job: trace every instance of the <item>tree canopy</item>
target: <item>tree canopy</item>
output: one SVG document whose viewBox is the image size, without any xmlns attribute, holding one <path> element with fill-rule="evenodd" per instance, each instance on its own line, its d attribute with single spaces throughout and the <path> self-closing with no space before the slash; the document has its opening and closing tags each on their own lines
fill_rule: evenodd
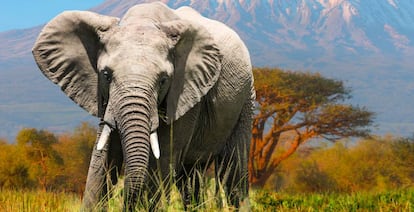
<svg viewBox="0 0 414 212">
<path fill-rule="evenodd" d="M 310 73 L 286 71 L 278 69 L 258 68 L 254 70 L 256 97 L 256 110 L 253 125 L 252 139 L 249 162 L 250 182 L 254 185 L 262 186 L 280 163 L 294 153 L 300 145 L 314 138 L 323 138 L 332 141 L 345 137 L 367 137 L 371 131 L 369 127 L 373 122 L 373 113 L 364 108 L 344 103 L 347 99 L 351 98 L 350 89 L 346 88 L 342 81 L 335 80 L 326 78 L 317 73 Z M 281 147 L 282 134 L 290 134 L 288 148 Z M 278 146 L 280 151 L 276 154 Z"/>
<path fill-rule="evenodd" d="M 23 160 L 26 160 L 26 164 L 29 164 L 29 172 L 38 182 L 41 186 L 44 191 L 51 185 L 51 180 L 59 173 L 55 172 L 57 167 L 63 165 L 63 161 L 59 154 L 52 146 L 58 142 L 58 140 L 55 135 L 47 131 L 43 130 L 39 130 L 32 128 L 21 130 L 16 137 L 17 145 L 23 155 Z"/>
<path fill-rule="evenodd" d="M 10 188 L 14 189 L 21 188 L 39 188 L 43 190 L 68 191 L 82 194 L 84 189 L 91 154 L 94 143 L 96 139 L 96 128 L 87 123 L 82 123 L 72 131 L 58 135 L 46 130 L 39 130 L 32 128 L 23 128 L 16 137 L 16 142 L 13 144 L 9 144 L 5 141 L 0 140 L 0 188 Z"/>
</svg>

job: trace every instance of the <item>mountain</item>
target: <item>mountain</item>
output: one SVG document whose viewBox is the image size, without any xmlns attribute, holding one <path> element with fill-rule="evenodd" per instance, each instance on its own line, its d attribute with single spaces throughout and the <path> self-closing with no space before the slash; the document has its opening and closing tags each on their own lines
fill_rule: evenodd
<svg viewBox="0 0 414 212">
<path fill-rule="evenodd" d="M 273 0 L 164 0 L 170 7 L 191 6 L 207 17 L 222 21 L 237 31 L 246 43 L 251 53 L 254 66 L 276 66 L 286 69 L 316 72 L 320 72 L 325 76 L 342 80 L 353 90 L 353 97 L 349 102 L 363 106 L 377 113 L 378 126 L 376 133 L 383 134 L 388 132 L 399 135 L 411 135 L 414 130 L 414 71 L 414 24 L 414 2 L 407 0 L 299 0 L 293 1 Z M 0 32 L 0 117 L 0 137 L 12 138 L 21 127 L 32 127 L 52 129 L 59 132 L 67 130 L 82 121 L 97 121 L 73 103 L 38 71 L 30 52 L 33 44 L 42 27 L 38 26 L 29 29 Z M 90 10 L 103 14 L 121 17 L 129 7 L 139 3 L 150 2 L 143 0 L 108 0 Z"/>
</svg>

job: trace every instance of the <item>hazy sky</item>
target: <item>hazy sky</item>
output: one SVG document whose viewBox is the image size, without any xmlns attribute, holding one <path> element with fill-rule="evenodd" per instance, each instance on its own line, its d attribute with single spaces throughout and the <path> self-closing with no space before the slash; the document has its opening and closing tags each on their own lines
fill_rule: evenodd
<svg viewBox="0 0 414 212">
<path fill-rule="evenodd" d="M 0 31 L 4 31 L 14 29 L 26 28 L 39 25 L 45 23 L 55 16 L 61 12 L 65 10 L 86 10 L 100 4 L 106 0 L 1 0 L 0 5 Z"/>
</svg>

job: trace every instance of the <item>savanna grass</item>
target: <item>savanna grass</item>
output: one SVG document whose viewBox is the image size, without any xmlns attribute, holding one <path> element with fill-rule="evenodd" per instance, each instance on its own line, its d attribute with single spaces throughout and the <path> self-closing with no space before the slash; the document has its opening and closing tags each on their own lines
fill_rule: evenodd
<svg viewBox="0 0 414 212">
<path fill-rule="evenodd" d="M 0 190 L 0 211 L 5 212 L 13 212 L 17 211 L 28 212 L 36 212 L 40 211 L 44 212 L 61 211 L 80 211 L 81 201 L 80 196 L 70 193 L 63 193 L 47 192 L 39 190 Z"/>
<path fill-rule="evenodd" d="M 197 205 L 195 199 L 192 199 L 191 204 L 187 206 L 187 211 L 234 211 L 234 207 L 228 206 L 223 189 L 220 189 L 219 194 L 216 194 L 215 187 L 215 180 L 203 176 L 200 186 L 200 201 Z M 180 192 L 174 184 L 169 187 L 169 191 L 165 190 L 166 186 L 159 186 L 156 195 L 160 195 L 156 198 L 150 197 L 145 192 L 141 197 L 145 201 L 141 201 L 136 207 L 136 211 L 149 211 L 150 209 L 148 203 L 156 199 L 156 208 L 160 211 L 185 211 L 184 204 Z M 124 192 L 122 179 L 117 185 L 111 188 L 110 196 L 98 204 L 97 208 L 101 208 L 106 207 L 109 212 L 123 211 L 123 199 L 125 195 Z"/>
<path fill-rule="evenodd" d="M 294 195 L 290 194 L 283 194 L 272 192 L 258 191 L 251 193 L 252 209 L 254 211 L 324 211 L 414 211 L 414 188 L 409 189 L 404 189 L 393 191 L 387 191 L 378 193 L 362 192 L 358 192 L 351 194 L 338 194 L 334 193 L 330 194 L 298 194 Z"/>
<path fill-rule="evenodd" d="M 388 191 L 377 193 L 359 192 L 352 194 L 293 194 L 279 193 L 261 190 L 255 190 L 250 192 L 250 210 L 253 211 L 414 211 L 414 188 L 409 189 L 402 189 L 394 191 Z M 46 211 L 80 211 L 81 204 L 81 200 L 78 195 L 67 193 L 59 193 L 36 191 L 0 190 L 0 211 L 10 212 L 19 211 Z M 230 207 L 225 203 L 219 205 L 215 191 L 214 179 L 210 179 L 201 192 L 204 196 L 200 205 L 195 205 L 190 209 L 194 211 L 234 211 L 234 208 Z M 158 209 L 162 211 L 184 211 L 183 204 L 179 193 L 176 187 L 172 185 L 170 200 L 160 198 L 163 202 Z M 107 201 L 108 211 L 112 212 L 121 211 L 123 203 L 123 191 L 122 184 L 113 188 L 112 196 Z M 146 207 L 139 207 L 136 211 L 147 211 Z"/>
</svg>

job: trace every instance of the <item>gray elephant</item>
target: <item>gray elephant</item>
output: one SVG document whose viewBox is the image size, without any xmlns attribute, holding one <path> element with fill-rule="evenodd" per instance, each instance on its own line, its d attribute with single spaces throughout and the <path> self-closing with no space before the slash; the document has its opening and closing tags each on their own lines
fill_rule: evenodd
<svg viewBox="0 0 414 212">
<path fill-rule="evenodd" d="M 251 136 L 251 129 L 254 101 L 253 79 L 249 54 L 247 49 L 237 34 L 222 23 L 205 18 L 188 6 L 173 10 L 162 3 L 139 4 L 129 9 L 122 19 L 84 11 L 72 11 L 64 12 L 53 19 L 44 27 L 33 48 L 33 55 L 40 69 L 45 76 L 60 87 L 65 94 L 91 114 L 100 118 L 101 122 L 97 140 L 92 154 L 84 196 L 83 204 L 87 209 L 93 208 L 106 195 L 108 183 L 115 184 L 123 166 L 124 173 L 125 207 L 133 208 L 141 198 L 142 189 L 154 194 L 158 185 L 150 179 L 156 175 L 165 179 L 169 177 L 172 169 L 178 187 L 183 193 L 185 202 L 189 203 L 189 194 L 198 197 L 199 185 L 196 170 L 207 166 L 214 161 L 216 165 L 216 177 L 223 183 L 227 197 L 232 204 L 238 207 L 240 201 L 246 198 L 248 194 L 247 160 Z M 188 179 L 193 179 L 193 183 L 188 183 Z"/>
</svg>

